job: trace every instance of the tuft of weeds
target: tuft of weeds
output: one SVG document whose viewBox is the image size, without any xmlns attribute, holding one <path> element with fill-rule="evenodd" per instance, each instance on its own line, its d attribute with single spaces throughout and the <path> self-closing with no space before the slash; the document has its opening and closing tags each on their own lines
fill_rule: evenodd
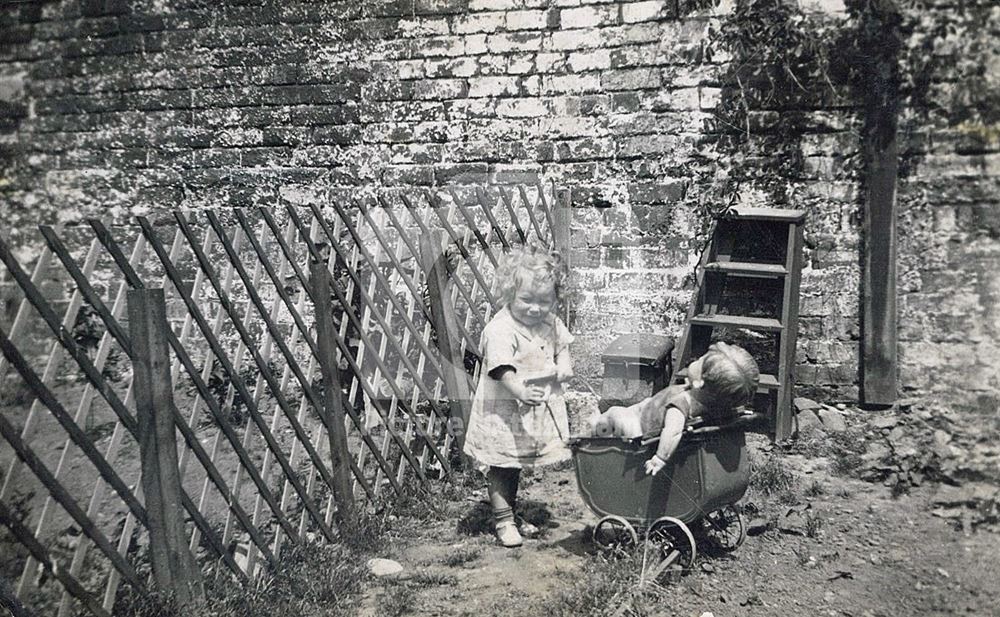
<svg viewBox="0 0 1000 617">
<path fill-rule="evenodd" d="M 458 579 L 452 574 L 429 571 L 424 571 L 416 573 L 406 580 L 407 584 L 411 584 L 417 586 L 452 586 L 458 584 Z"/>
<path fill-rule="evenodd" d="M 811 510 L 806 513 L 805 528 L 805 533 L 808 538 L 818 538 L 822 533 L 824 522 L 824 518 Z"/>
<path fill-rule="evenodd" d="M 823 484 L 819 480 L 813 479 L 811 483 L 805 488 L 804 494 L 808 497 L 817 497 L 824 494 L 825 490 Z"/>
<path fill-rule="evenodd" d="M 376 617 L 399 617 L 409 612 L 413 606 L 415 598 L 415 594 L 414 590 L 407 586 L 399 584 L 394 584 L 386 587 L 377 594 Z"/>
<path fill-rule="evenodd" d="M 750 486 L 759 493 L 768 496 L 776 496 L 783 502 L 790 499 L 794 502 L 795 497 L 793 492 L 796 485 L 796 479 L 792 471 L 788 469 L 779 455 L 773 453 L 762 465 L 752 457 L 751 462 Z"/>
<path fill-rule="evenodd" d="M 467 548 L 465 549 L 461 549 L 443 559 L 443 564 L 449 567 L 459 567 L 476 560 L 480 557 L 481 553 L 480 549 L 476 548 Z"/>
</svg>

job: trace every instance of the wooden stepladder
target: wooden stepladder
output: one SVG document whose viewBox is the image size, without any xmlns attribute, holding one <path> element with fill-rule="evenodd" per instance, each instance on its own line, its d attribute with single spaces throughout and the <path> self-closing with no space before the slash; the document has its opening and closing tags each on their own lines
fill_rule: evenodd
<svg viewBox="0 0 1000 617">
<path fill-rule="evenodd" d="M 769 430 L 778 441 L 792 434 L 792 398 L 802 258 L 804 211 L 787 209 L 740 208 L 731 209 L 718 219 L 709 245 L 703 254 L 696 273 L 696 288 L 679 345 L 675 347 L 674 366 L 683 368 L 692 360 L 703 354 L 712 342 L 722 340 L 743 346 L 754 356 L 761 368 L 760 384 L 753 404 L 754 410 L 765 414 L 769 420 Z M 675 381 L 683 380 L 684 370 L 675 376 Z"/>
</svg>

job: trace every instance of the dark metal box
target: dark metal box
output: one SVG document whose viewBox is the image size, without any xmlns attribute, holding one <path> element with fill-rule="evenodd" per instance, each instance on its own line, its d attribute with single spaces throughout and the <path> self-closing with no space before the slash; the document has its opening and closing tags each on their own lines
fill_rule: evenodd
<svg viewBox="0 0 1000 617">
<path fill-rule="evenodd" d="M 647 397 L 668 385 L 671 374 L 671 353 L 674 343 L 670 337 L 664 335 L 645 333 L 623 334 L 609 344 L 602 355 L 604 370 L 600 405 L 603 410 L 613 405 L 630 405 Z"/>
</svg>

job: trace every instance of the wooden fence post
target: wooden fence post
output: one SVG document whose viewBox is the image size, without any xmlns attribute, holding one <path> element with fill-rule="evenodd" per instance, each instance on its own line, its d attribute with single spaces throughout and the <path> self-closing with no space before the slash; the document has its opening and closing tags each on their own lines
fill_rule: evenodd
<svg viewBox="0 0 1000 617">
<path fill-rule="evenodd" d="M 331 299 L 331 277 L 325 262 L 313 261 L 310 267 L 310 282 L 314 304 L 320 367 L 323 387 L 323 410 L 318 410 L 327 426 L 331 456 L 331 471 L 335 485 L 333 488 L 340 524 L 349 528 L 354 525 L 354 501 L 350 474 L 348 445 L 346 435 L 344 399 L 338 369 L 335 338 L 338 334 L 333 321 L 333 309 Z"/>
<path fill-rule="evenodd" d="M 421 234 L 419 242 L 422 265 L 426 276 L 432 321 L 437 337 L 437 344 L 444 369 L 444 380 L 449 400 L 450 415 L 448 430 L 456 439 L 463 465 L 468 466 L 468 458 L 464 453 L 464 447 L 471 409 L 471 391 L 468 374 L 465 369 L 456 313 L 449 291 L 449 276 L 446 259 L 442 246 L 442 232 L 434 229 L 430 234 Z"/>
<path fill-rule="evenodd" d="M 553 199 L 553 215 L 554 229 L 552 230 L 555 250 L 560 254 L 568 276 L 572 272 L 570 238 L 572 218 L 571 193 L 570 189 L 562 189 L 555 192 Z M 561 316 L 565 324 L 570 325 L 569 312 L 569 305 L 564 300 Z"/>
<path fill-rule="evenodd" d="M 141 479 L 148 518 L 153 579 L 158 591 L 172 595 L 181 608 L 200 604 L 205 594 L 200 570 L 190 550 L 185 533 L 175 432 L 175 413 L 167 337 L 168 327 L 163 289 L 134 289 L 127 292 L 127 299 L 134 374 L 134 386 L 139 436 Z"/>
</svg>

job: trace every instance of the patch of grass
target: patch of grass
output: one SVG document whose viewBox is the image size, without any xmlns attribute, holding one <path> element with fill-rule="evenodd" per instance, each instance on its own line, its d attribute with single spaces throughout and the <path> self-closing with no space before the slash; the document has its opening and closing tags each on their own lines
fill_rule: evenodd
<svg viewBox="0 0 1000 617">
<path fill-rule="evenodd" d="M 581 573 L 575 574 L 568 586 L 527 611 L 518 614 L 545 615 L 549 617 L 579 617 L 585 615 L 651 615 L 662 609 L 663 588 L 653 583 L 639 588 L 643 552 L 635 550 L 610 561 L 598 556 L 591 557 L 585 564 Z"/>
<path fill-rule="evenodd" d="M 477 548 L 468 548 L 464 549 L 461 549 L 443 559 L 442 563 L 449 567 L 457 567 L 465 565 L 467 563 L 477 560 L 481 554 L 481 550 Z"/>
</svg>

